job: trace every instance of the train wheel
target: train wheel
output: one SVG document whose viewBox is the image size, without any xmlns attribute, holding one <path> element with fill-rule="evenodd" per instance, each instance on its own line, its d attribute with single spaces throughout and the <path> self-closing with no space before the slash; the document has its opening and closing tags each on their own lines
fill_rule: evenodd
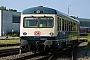
<svg viewBox="0 0 90 60">
<path fill-rule="evenodd" d="M 36 50 L 34 50 L 34 54 L 36 54 Z"/>
<path fill-rule="evenodd" d="M 29 52 L 31 49 L 30 45 L 29 44 L 28 46 Z"/>
</svg>

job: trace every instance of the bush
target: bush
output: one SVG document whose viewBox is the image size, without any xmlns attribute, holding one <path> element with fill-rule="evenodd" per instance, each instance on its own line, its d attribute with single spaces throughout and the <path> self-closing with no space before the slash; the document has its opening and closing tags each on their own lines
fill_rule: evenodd
<svg viewBox="0 0 90 60">
<path fill-rule="evenodd" d="M 72 40 L 75 40 L 79 38 L 79 33 L 78 32 L 76 33 L 77 32 L 73 32 L 69 34 L 69 38 Z"/>
<path fill-rule="evenodd" d="M 16 31 L 12 32 L 9 32 L 5 35 L 9 36 L 18 37 L 20 36 L 20 32 Z"/>
<path fill-rule="evenodd" d="M 89 35 L 88 33 L 87 38 L 90 43 L 90 34 Z"/>
</svg>

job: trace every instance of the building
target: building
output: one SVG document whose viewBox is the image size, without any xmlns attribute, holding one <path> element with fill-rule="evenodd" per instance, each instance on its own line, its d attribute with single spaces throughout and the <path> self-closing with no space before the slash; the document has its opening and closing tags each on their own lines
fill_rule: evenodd
<svg viewBox="0 0 90 60">
<path fill-rule="evenodd" d="M 22 13 L 18 12 L 4 11 L 0 10 L 0 36 L 2 36 L 9 32 L 10 32 L 18 31 L 19 33 L 20 27 L 20 18 L 21 14 Z"/>
<path fill-rule="evenodd" d="M 79 18 L 74 16 L 70 16 L 74 18 L 74 19 L 78 19 L 80 22 L 80 34 L 86 34 L 90 33 L 90 19 L 84 18 Z"/>
<path fill-rule="evenodd" d="M 71 16 L 72 18 L 77 19 L 80 21 L 80 28 L 90 28 L 90 19 L 84 18 L 80 18 L 73 16 Z"/>
<path fill-rule="evenodd" d="M 82 18 L 77 18 L 80 22 L 80 34 L 84 34 L 85 35 L 86 34 L 87 36 L 89 32 L 90 34 L 90 19 Z"/>
<path fill-rule="evenodd" d="M 77 18 L 80 22 L 80 28 L 90 28 L 90 19 L 84 18 Z"/>
</svg>

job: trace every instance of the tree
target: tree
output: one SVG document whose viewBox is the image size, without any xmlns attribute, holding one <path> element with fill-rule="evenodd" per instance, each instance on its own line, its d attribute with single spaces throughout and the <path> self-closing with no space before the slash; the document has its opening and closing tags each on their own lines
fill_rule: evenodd
<svg viewBox="0 0 90 60">
<path fill-rule="evenodd" d="M 11 9 L 7 10 L 10 11 L 17 12 L 17 10 Z"/>
<path fill-rule="evenodd" d="M 17 10 L 13 9 L 6 9 L 6 7 L 5 6 L 1 6 L 0 9 L 1 10 L 10 11 L 17 12 Z"/>
<path fill-rule="evenodd" d="M 1 10 L 6 10 L 6 7 L 5 6 L 1 6 L 0 9 Z"/>
</svg>

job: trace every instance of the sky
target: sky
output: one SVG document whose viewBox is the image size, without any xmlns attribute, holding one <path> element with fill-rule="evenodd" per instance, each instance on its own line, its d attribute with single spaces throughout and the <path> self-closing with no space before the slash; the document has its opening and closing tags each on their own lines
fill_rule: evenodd
<svg viewBox="0 0 90 60">
<path fill-rule="evenodd" d="M 9 8 L 15 9 L 19 12 L 22 12 L 24 9 L 33 7 L 42 6 L 49 7 L 57 10 L 66 14 L 68 14 L 68 6 L 69 8 L 69 15 L 72 16 L 78 16 L 80 18 L 89 18 L 90 20 L 90 0 L 0 0 L 0 6 L 6 6 L 7 9 L 11 9 Z"/>
</svg>

